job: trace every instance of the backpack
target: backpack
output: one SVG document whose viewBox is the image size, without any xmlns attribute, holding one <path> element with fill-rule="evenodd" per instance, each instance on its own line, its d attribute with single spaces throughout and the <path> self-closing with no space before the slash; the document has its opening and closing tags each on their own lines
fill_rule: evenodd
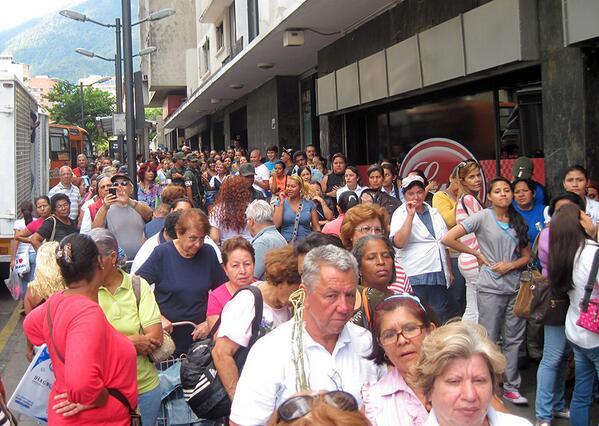
<svg viewBox="0 0 599 426">
<path fill-rule="evenodd" d="M 219 378 L 213 361 L 211 352 L 215 343 L 213 338 L 220 325 L 220 317 L 206 338 L 194 343 L 187 352 L 187 356 L 182 358 L 180 376 L 185 400 L 198 417 L 204 419 L 218 419 L 230 415 L 231 401 Z M 263 312 L 263 299 L 260 290 L 254 286 L 248 286 L 238 290 L 233 297 L 237 296 L 240 292 L 247 290 L 253 293 L 255 301 L 255 316 L 252 322 L 252 334 L 247 348 L 240 347 L 234 355 L 234 359 L 240 375 L 250 349 L 253 345 L 262 335 L 260 328 Z"/>
</svg>

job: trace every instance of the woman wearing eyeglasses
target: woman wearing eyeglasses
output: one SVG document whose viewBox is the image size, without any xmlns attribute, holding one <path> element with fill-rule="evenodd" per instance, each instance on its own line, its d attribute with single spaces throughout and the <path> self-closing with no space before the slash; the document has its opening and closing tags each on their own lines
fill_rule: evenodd
<svg viewBox="0 0 599 426">
<path fill-rule="evenodd" d="M 419 176 L 408 176 L 402 182 L 402 191 L 406 202 L 395 211 L 392 218 L 390 230 L 390 236 L 396 248 L 396 258 L 399 263 L 404 266 L 414 293 L 425 303 L 431 306 L 443 322 L 447 318 L 448 306 L 448 293 L 447 288 L 453 283 L 453 275 L 451 271 L 451 263 L 448 251 L 441 241 L 447 232 L 447 227 L 440 213 L 425 202 L 425 183 L 423 178 Z"/>
<path fill-rule="evenodd" d="M 69 218 L 70 208 L 71 203 L 69 197 L 64 194 L 58 193 L 51 197 L 50 204 L 52 215 L 46 219 L 39 229 L 31 236 L 31 243 L 36 250 L 41 246 L 44 241 L 60 241 L 66 236 L 75 233 L 79 233 L 76 222 Z"/>
<path fill-rule="evenodd" d="M 456 210 L 455 214 L 456 224 L 460 224 L 469 217 L 479 211 L 484 209 L 479 197 L 483 182 L 480 165 L 474 160 L 467 160 L 457 164 L 458 189 Z M 465 280 L 466 290 L 466 307 L 462 319 L 478 323 L 477 292 L 476 280 L 479 274 L 479 264 L 476 258 L 466 253 L 460 253 L 458 257 L 458 268 Z M 480 247 L 475 235 L 471 233 L 463 236 L 460 240 L 463 244 L 476 251 L 480 251 Z"/>
<path fill-rule="evenodd" d="M 389 369 L 386 375 L 373 385 L 365 387 L 362 392 L 365 413 L 373 426 L 421 426 L 426 421 L 430 407 L 422 391 L 415 383 L 415 377 L 411 374 L 420 359 L 420 355 L 423 339 L 436 328 L 435 319 L 429 310 L 425 309 L 418 298 L 407 294 L 388 296 L 375 310 L 372 330 L 374 339 L 372 352 L 369 358 L 379 365 L 386 365 Z"/>
<path fill-rule="evenodd" d="M 340 229 L 340 237 L 345 247 L 350 251 L 356 242 L 362 237 L 372 234 L 379 235 L 387 235 L 389 227 L 389 215 L 385 209 L 373 204 L 370 205 L 360 204 L 349 209 L 346 213 Z"/>
</svg>

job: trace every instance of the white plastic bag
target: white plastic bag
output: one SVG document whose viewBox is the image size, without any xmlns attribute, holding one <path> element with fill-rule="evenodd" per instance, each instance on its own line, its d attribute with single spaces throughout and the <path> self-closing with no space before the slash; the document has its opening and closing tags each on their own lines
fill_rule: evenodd
<svg viewBox="0 0 599 426">
<path fill-rule="evenodd" d="M 25 274 L 29 273 L 31 268 L 30 266 L 29 253 L 28 251 L 24 253 L 22 253 L 17 255 L 15 259 L 15 264 L 14 269 L 21 277 Z"/>
<path fill-rule="evenodd" d="M 7 405 L 11 411 L 20 413 L 41 423 L 48 424 L 48 403 L 50 394 L 55 378 L 48 348 L 45 343 L 38 350 L 35 356 L 16 388 Z"/>
<path fill-rule="evenodd" d="M 14 269 L 10 269 L 9 278 L 4 280 L 5 284 L 9 290 L 14 300 L 19 300 L 21 296 L 21 279 L 18 273 Z"/>
</svg>

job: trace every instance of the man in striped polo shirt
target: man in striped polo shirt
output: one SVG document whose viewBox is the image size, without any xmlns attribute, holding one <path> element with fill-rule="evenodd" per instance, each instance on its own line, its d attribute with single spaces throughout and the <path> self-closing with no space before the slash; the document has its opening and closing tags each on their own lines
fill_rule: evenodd
<svg viewBox="0 0 599 426">
<path fill-rule="evenodd" d="M 72 184 L 73 176 L 73 172 L 71 168 L 67 166 L 60 167 L 59 174 L 60 182 L 48 192 L 48 196 L 49 198 L 58 193 L 66 194 L 71 202 L 69 218 L 76 221 L 78 216 L 81 198 L 81 196 L 79 188 Z"/>
</svg>

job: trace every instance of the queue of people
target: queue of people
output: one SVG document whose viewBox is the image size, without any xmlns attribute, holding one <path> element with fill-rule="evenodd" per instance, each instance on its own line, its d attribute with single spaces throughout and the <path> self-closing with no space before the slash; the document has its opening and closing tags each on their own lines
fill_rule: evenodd
<svg viewBox="0 0 599 426">
<path fill-rule="evenodd" d="M 386 161 L 369 167 L 362 187 L 359 172 L 341 152 L 332 156 L 330 172 L 314 147 L 296 152 L 269 147 L 264 162 L 260 150 L 245 151 L 238 147 L 221 152 L 152 153 L 150 161 L 139 163 L 137 176 L 130 177 L 106 157 L 90 168 L 85 158 L 78 159 L 79 175 L 64 166 L 51 197 L 41 197 L 32 205 L 22 205 L 23 220 L 14 226 L 17 247 L 30 258 L 31 272 L 23 278 L 27 314 L 24 326 L 31 346 L 48 343 L 57 378 L 48 407 L 53 424 L 103 424 L 110 414 L 116 424 L 128 424 L 129 406 L 140 411 L 143 425 L 156 425 L 161 403 L 157 367 L 147 356 L 163 345 L 164 332 L 174 341 L 174 357 L 185 355 L 193 343 L 211 336 L 213 365 L 231 403 L 229 425 L 316 424 L 314 419 L 327 418 L 330 424 L 383 425 L 525 425 L 529 422 L 511 415 L 504 401 L 524 406 L 518 363 L 527 345 L 527 321 L 513 314 L 522 271 L 537 260 L 531 246 L 538 245 L 538 263 L 557 293 L 568 296 L 570 308 L 561 325 L 543 325 L 545 350 L 540 361 L 536 405 L 536 423 L 545 426 L 559 416 L 588 422 L 598 338 L 576 324 L 595 252 L 599 210 L 585 193 L 590 179 L 579 165 L 565 171 L 564 191 L 545 208 L 544 195 L 526 161 L 518 162 L 512 181 L 500 176 L 486 183 L 476 160 L 459 162 L 442 188 L 416 170 L 401 179 L 396 165 Z M 576 360 L 576 383 L 569 411 L 564 401 L 563 363 L 572 350 Z M 259 303 L 262 308 L 259 339 L 252 335 L 252 323 Z M 76 353 L 95 353 L 85 362 Z M 83 331 L 102 338 L 81 339 Z M 138 179 L 136 198 L 132 179 Z M 180 322 L 197 325 L 173 327 Z"/>
</svg>

